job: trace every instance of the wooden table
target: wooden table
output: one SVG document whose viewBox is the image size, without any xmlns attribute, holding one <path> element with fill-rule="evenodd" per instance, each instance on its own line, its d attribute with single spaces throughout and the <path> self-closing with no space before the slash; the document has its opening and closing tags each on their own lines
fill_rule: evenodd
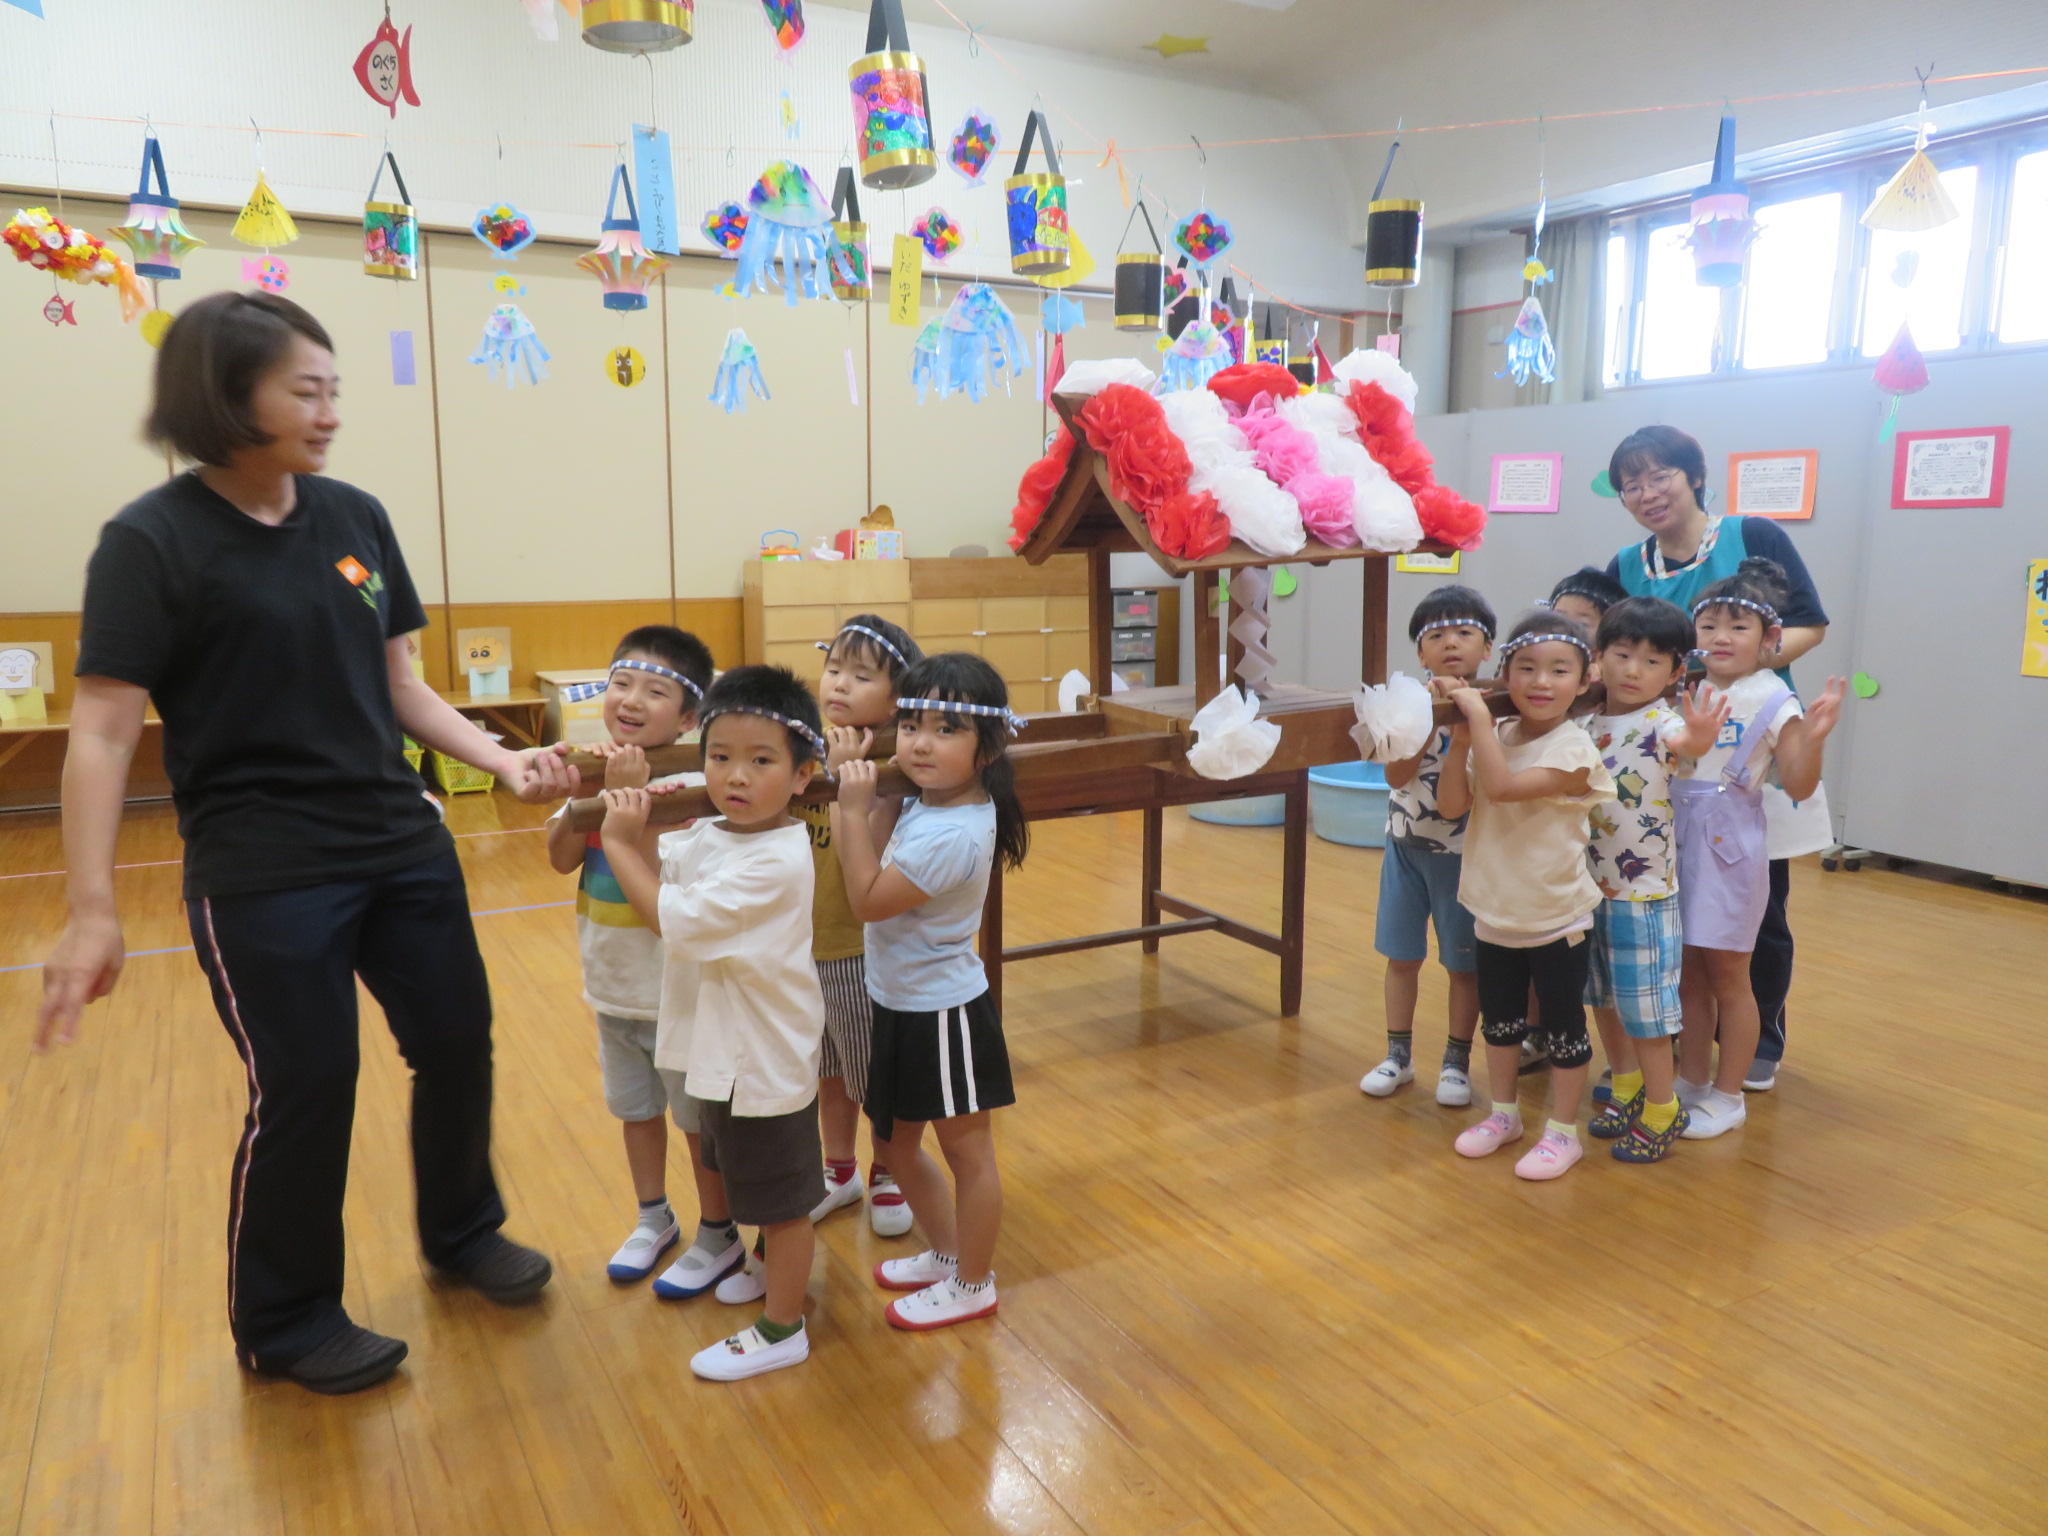
<svg viewBox="0 0 2048 1536">
<path fill-rule="evenodd" d="M 532 689 L 515 689 L 504 695 L 472 697 L 466 689 L 439 691 L 439 696 L 465 715 L 480 716 L 523 748 L 539 747 L 544 728 L 546 697 Z"/>
<path fill-rule="evenodd" d="M 69 734 L 72 713 L 66 709 L 51 708 L 47 712 L 47 718 L 40 721 L 0 721 L 0 768 L 4 766 L 36 740 L 50 734 Z M 161 720 L 151 705 L 145 709 L 144 728 L 161 726 Z"/>
</svg>

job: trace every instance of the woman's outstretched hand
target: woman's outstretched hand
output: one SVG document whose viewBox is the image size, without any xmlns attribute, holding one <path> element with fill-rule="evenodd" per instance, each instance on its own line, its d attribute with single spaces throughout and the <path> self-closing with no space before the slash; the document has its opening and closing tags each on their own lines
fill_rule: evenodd
<svg viewBox="0 0 2048 1536">
<path fill-rule="evenodd" d="M 101 915 L 72 914 L 56 947 L 43 968 L 44 991 L 33 1045 L 38 1052 L 75 1040 L 82 1012 L 89 1004 L 111 993 L 125 964 L 124 941 L 118 917 L 111 912 Z"/>
</svg>

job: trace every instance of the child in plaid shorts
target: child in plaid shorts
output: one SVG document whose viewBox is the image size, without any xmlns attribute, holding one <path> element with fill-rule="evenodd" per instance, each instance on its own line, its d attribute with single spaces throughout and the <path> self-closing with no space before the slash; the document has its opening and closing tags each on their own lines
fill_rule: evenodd
<svg viewBox="0 0 2048 1536">
<path fill-rule="evenodd" d="M 1678 758 L 1697 758 L 1711 747 L 1720 721 L 1680 690 L 1675 707 L 1666 696 L 1681 681 L 1695 631 L 1685 612 L 1660 598 L 1628 598 L 1606 610 L 1594 640 L 1607 696 L 1600 712 L 1583 721 L 1616 788 L 1616 799 L 1591 811 L 1590 868 L 1604 898 L 1594 915 L 1585 1002 L 1592 1007 L 1614 1079 L 1588 1128 L 1592 1136 L 1613 1141 L 1612 1156 L 1626 1163 L 1661 1161 L 1685 1129 L 1688 1116 L 1675 1097 L 1675 1061 L 1665 1042 L 1682 1031 L 1679 980 L 1683 963 L 1683 938 L 1677 894 L 1678 865 L 1670 783 Z"/>
</svg>

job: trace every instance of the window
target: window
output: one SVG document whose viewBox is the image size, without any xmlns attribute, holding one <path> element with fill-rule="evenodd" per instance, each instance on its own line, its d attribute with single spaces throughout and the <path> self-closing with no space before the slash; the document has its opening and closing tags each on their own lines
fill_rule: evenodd
<svg viewBox="0 0 2048 1536">
<path fill-rule="evenodd" d="M 1610 385 L 1622 383 L 1627 371 L 1628 318 L 1633 290 L 1628 238 L 1620 228 L 1611 229 L 1607 244 L 1604 293 L 1605 297 L 1607 329 L 1607 364 L 1605 382 Z"/>
<path fill-rule="evenodd" d="M 2010 191 L 2010 209 L 2003 264 L 2003 284 L 1997 335 L 1999 342 L 2012 343 L 2048 341 L 2048 149 L 2023 156 L 2016 163 Z"/>
<path fill-rule="evenodd" d="M 1940 181 L 1961 216 L 1935 229 L 1917 232 L 1871 231 L 1865 269 L 1861 352 L 1866 358 L 1881 355 L 1891 344 L 1901 324 L 1910 324 L 1915 343 L 1923 353 L 1955 349 L 1963 340 L 1964 303 L 1971 262 L 1978 166 L 1965 165 L 1941 172 Z"/>
<path fill-rule="evenodd" d="M 1679 221 L 1655 227 L 1648 234 L 1640 329 L 1641 337 L 1638 376 L 1647 381 L 1708 373 L 1714 369 L 1714 338 L 1721 311 L 1721 290 L 1697 284 L 1694 261 L 1688 242 L 1689 224 Z"/>
<path fill-rule="evenodd" d="M 1748 368 L 1771 368 L 1824 362 L 1830 353 L 1831 311 L 1839 264 L 1844 196 L 1838 191 L 1764 205 L 1756 210 L 1757 237 L 1750 251 L 1743 304 L 1742 365 Z"/>
</svg>

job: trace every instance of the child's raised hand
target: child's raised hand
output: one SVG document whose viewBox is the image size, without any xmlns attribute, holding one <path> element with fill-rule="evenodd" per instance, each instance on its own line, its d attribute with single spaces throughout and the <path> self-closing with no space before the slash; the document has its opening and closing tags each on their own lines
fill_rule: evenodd
<svg viewBox="0 0 2048 1536">
<path fill-rule="evenodd" d="M 848 760 L 837 771 L 838 791 L 837 802 L 847 814 L 865 816 L 876 800 L 877 764 L 862 757 Z"/>
<path fill-rule="evenodd" d="M 605 755 L 605 789 L 642 788 L 648 784 L 650 773 L 644 750 L 637 745 L 606 744 L 613 749 Z"/>
<path fill-rule="evenodd" d="M 1719 695 L 1710 703 L 1708 699 L 1708 685 L 1702 684 L 1691 690 L 1679 689 L 1678 702 L 1684 727 L 1680 734 L 1669 742 L 1670 747 L 1681 756 L 1696 759 L 1703 757 L 1713 748 L 1722 727 L 1732 715 L 1732 701 L 1724 694 Z"/>
<path fill-rule="evenodd" d="M 650 792 L 644 787 L 607 788 L 602 794 L 605 810 L 601 831 L 601 837 L 635 843 L 645 831 L 651 802 Z"/>
<path fill-rule="evenodd" d="M 1831 677 L 1822 693 L 1805 712 L 1808 735 L 1814 740 L 1824 740 L 1839 722 L 1841 708 L 1846 696 L 1846 681 L 1840 677 Z"/>
<path fill-rule="evenodd" d="M 874 732 L 869 728 L 845 726 L 830 726 L 826 732 L 828 747 L 826 770 L 835 774 L 845 763 L 866 758 L 874 744 Z"/>
</svg>

